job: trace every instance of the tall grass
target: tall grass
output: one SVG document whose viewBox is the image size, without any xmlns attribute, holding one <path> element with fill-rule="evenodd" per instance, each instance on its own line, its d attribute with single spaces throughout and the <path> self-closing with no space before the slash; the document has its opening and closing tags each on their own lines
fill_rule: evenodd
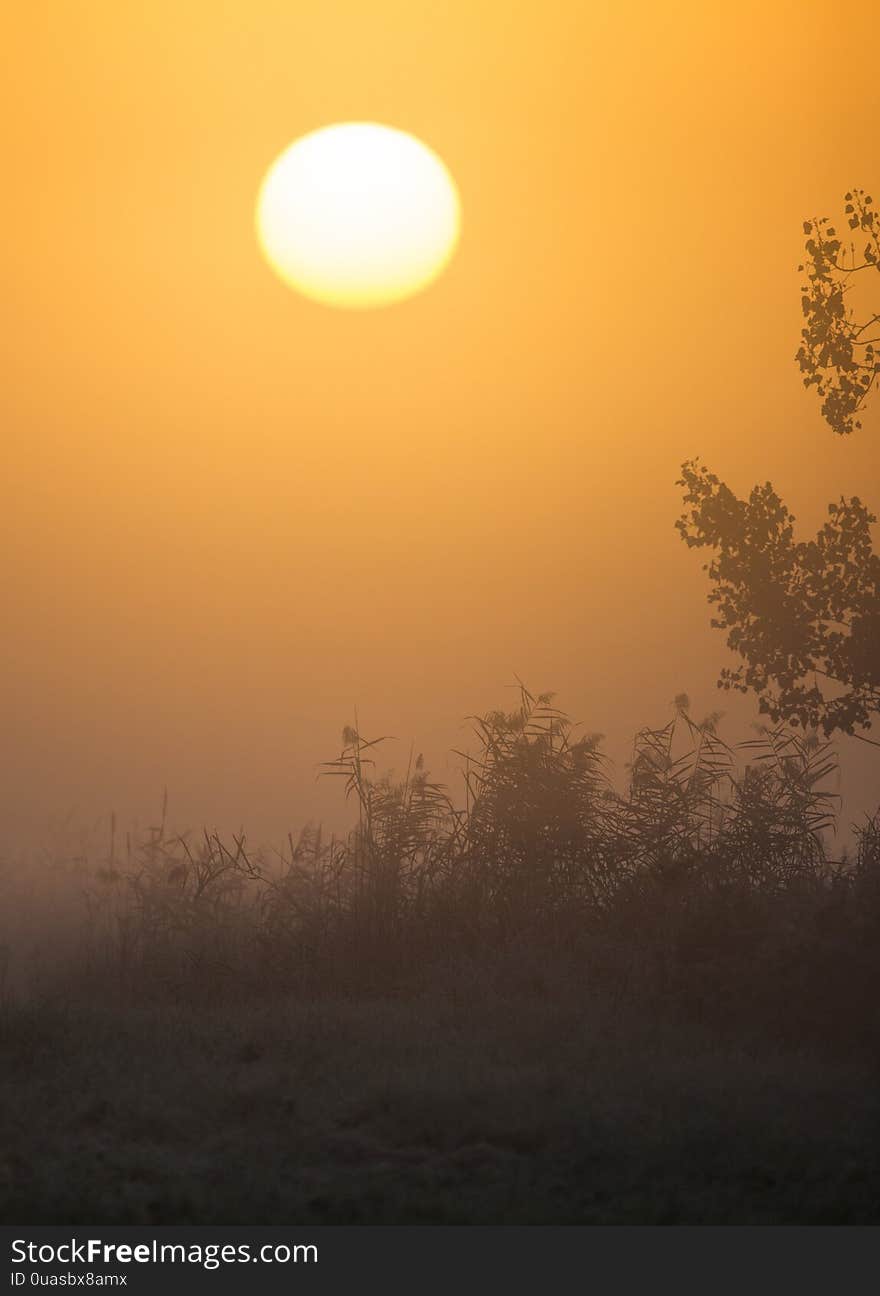
<svg viewBox="0 0 880 1296">
<path fill-rule="evenodd" d="M 522 687 L 517 708 L 472 717 L 472 746 L 462 753 L 462 790 L 457 798 L 431 778 L 418 756 L 400 779 L 378 770 L 383 742 L 346 727 L 340 755 L 323 767 L 357 809 L 355 826 L 341 838 L 308 827 L 279 851 L 251 850 L 243 836 L 175 834 L 162 819 L 140 836 L 119 843 L 114 823 L 105 852 L 65 862 L 82 893 L 87 933 L 85 965 L 104 985 L 213 991 L 222 980 L 322 990 L 406 989 L 438 965 L 486 966 L 547 981 L 558 972 L 695 1013 L 764 1017 L 775 1030 L 797 1029 L 812 1010 L 831 1029 L 880 1036 L 873 996 L 865 1000 L 864 987 L 880 970 L 880 816 L 857 827 L 855 852 L 837 859 L 831 849 L 836 799 L 828 789 L 837 765 L 828 743 L 789 729 L 765 729 L 749 742 L 730 747 L 718 734 L 716 715 L 697 723 L 682 695 L 668 724 L 636 734 L 624 788 L 615 786 L 598 734 L 580 734 L 550 694 L 535 696 Z"/>
</svg>

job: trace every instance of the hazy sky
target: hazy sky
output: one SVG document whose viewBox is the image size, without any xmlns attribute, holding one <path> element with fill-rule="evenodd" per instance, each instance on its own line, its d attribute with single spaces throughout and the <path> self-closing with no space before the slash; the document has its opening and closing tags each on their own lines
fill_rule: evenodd
<svg viewBox="0 0 880 1296">
<path fill-rule="evenodd" d="M 842 442 L 827 430 L 791 359 L 798 344 L 801 220 L 839 212 L 846 188 L 878 186 L 876 7 L 867 3 L 584 2 L 485 0 L 150 0 L 37 0 L 5 9 L 2 99 L 4 194 L 2 586 L 2 794 L 9 832 L 30 829 L 58 810 L 152 812 L 167 782 L 178 819 L 252 825 L 259 836 L 331 811 L 339 788 L 314 783 L 315 762 L 333 755 L 357 704 L 363 730 L 414 738 L 442 774 L 466 713 L 506 703 L 513 672 L 563 702 L 622 759 L 634 728 L 666 720 L 672 695 L 686 689 L 700 711 L 720 704 L 713 684 L 726 651 L 709 626 L 701 561 L 676 538 L 678 464 L 697 453 L 738 490 L 769 477 L 806 527 L 815 528 L 828 500 L 855 491 L 880 508 L 877 411 L 860 436 Z M 375 119 L 417 134 L 443 157 L 461 189 L 464 234 L 452 267 L 428 293 L 387 310 L 345 313 L 298 298 L 267 269 L 252 233 L 255 194 L 268 164 L 297 135 L 345 119 Z"/>
</svg>

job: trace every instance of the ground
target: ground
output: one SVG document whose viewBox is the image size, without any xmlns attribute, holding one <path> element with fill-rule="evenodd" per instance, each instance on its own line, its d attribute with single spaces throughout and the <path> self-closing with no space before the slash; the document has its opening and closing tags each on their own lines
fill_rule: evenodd
<svg viewBox="0 0 880 1296">
<path fill-rule="evenodd" d="M 880 1217 L 880 1091 L 872 1064 L 787 1050 L 765 1040 L 753 1045 L 584 992 L 501 994 L 463 978 L 460 984 L 409 998 L 301 1000 L 290 994 L 248 997 L 231 991 L 168 1003 L 96 994 L 89 1005 L 62 996 L 5 1006 L 0 1014 L 0 1220 L 17 1223 L 876 1223 Z"/>
</svg>

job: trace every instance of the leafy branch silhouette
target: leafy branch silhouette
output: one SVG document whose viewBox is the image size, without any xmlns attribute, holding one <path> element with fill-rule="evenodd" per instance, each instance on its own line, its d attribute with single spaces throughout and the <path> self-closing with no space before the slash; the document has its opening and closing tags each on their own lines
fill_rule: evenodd
<svg viewBox="0 0 880 1296">
<path fill-rule="evenodd" d="M 802 342 L 796 356 L 806 387 L 815 387 L 822 400 L 821 413 L 833 431 L 843 436 L 862 426 L 858 417 L 880 376 L 880 313 L 874 311 L 858 321 L 846 301 L 857 276 L 880 271 L 880 220 L 870 195 L 857 188 L 845 194 L 845 216 L 853 237 L 848 249 L 827 217 L 804 221 L 806 259 L 798 268 L 807 275 L 802 290 L 802 310 L 805 322 L 801 334 Z M 856 248 L 855 237 L 866 240 L 860 253 Z"/>
<path fill-rule="evenodd" d="M 712 585 L 707 599 L 715 610 L 710 624 L 727 632 L 727 645 L 743 660 L 740 666 L 722 669 L 718 687 L 756 694 L 761 712 L 777 723 L 848 734 L 879 747 L 865 734 L 880 711 L 880 558 L 874 553 L 871 529 L 877 518 L 856 495 L 828 505 L 828 519 L 812 540 L 796 540 L 793 515 L 768 482 L 742 499 L 696 459 L 683 464 L 680 481 L 685 509 L 675 525 L 686 545 L 713 551 L 705 569 Z M 808 275 L 801 300 L 805 323 L 797 359 L 806 387 L 815 387 L 822 399 L 822 414 L 833 431 L 843 436 L 862 426 L 858 418 L 880 374 L 880 314 L 875 312 L 858 322 L 846 301 L 856 275 L 880 271 L 880 221 L 870 196 L 856 188 L 846 195 L 845 211 L 850 229 L 866 239 L 862 252 L 848 251 L 827 218 L 805 221 L 807 261 L 799 268 Z"/>
</svg>

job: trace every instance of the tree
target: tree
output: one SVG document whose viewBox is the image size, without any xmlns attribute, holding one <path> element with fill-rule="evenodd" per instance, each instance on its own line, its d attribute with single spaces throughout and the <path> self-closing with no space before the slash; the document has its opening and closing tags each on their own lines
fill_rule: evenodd
<svg viewBox="0 0 880 1296">
<path fill-rule="evenodd" d="M 710 548 L 714 554 L 706 566 L 712 585 L 708 598 L 716 610 L 711 625 L 727 631 L 727 645 L 743 660 L 739 666 L 722 670 L 718 687 L 756 694 L 760 710 L 775 722 L 853 735 L 878 746 L 863 733 L 880 713 L 880 558 L 873 551 L 871 528 L 876 519 L 857 496 L 828 506 L 828 519 L 812 541 L 795 540 L 793 516 L 768 482 L 741 499 L 696 459 L 682 465 L 685 510 L 676 525 L 687 546 Z M 845 195 L 848 228 L 867 240 L 860 255 L 852 244 L 848 252 L 827 218 L 805 221 L 806 249 L 802 342 L 796 357 L 807 387 L 815 386 L 822 399 L 822 413 L 832 430 L 843 436 L 862 426 L 858 418 L 880 374 L 880 313 L 869 313 L 858 323 L 847 301 L 857 275 L 880 270 L 880 221 L 870 196 L 857 189 Z"/>
<path fill-rule="evenodd" d="M 858 736 L 857 729 L 869 729 L 880 708 L 880 558 L 873 551 L 870 527 L 876 519 L 857 497 L 829 505 L 828 519 L 813 540 L 796 541 L 793 516 L 769 483 L 755 487 L 745 501 L 695 460 L 682 468 L 685 510 L 676 525 L 687 546 L 715 550 L 705 568 L 713 585 L 707 598 L 716 610 L 711 625 L 727 631 L 727 645 L 743 659 L 742 664 L 722 671 L 718 687 L 757 694 L 760 710 L 774 721 Z"/>
<path fill-rule="evenodd" d="M 858 418 L 880 374 L 880 313 L 869 311 L 859 323 L 847 300 L 855 285 L 856 277 L 880 273 L 880 219 L 870 196 L 858 189 L 845 194 L 845 216 L 853 237 L 848 249 L 826 217 L 804 222 L 806 260 L 799 268 L 808 278 L 802 289 L 802 310 L 805 321 L 801 334 L 802 342 L 796 357 L 807 387 L 815 387 L 822 400 L 821 411 L 832 430 L 843 436 L 862 426 Z M 855 240 L 867 240 L 859 253 Z"/>
</svg>

